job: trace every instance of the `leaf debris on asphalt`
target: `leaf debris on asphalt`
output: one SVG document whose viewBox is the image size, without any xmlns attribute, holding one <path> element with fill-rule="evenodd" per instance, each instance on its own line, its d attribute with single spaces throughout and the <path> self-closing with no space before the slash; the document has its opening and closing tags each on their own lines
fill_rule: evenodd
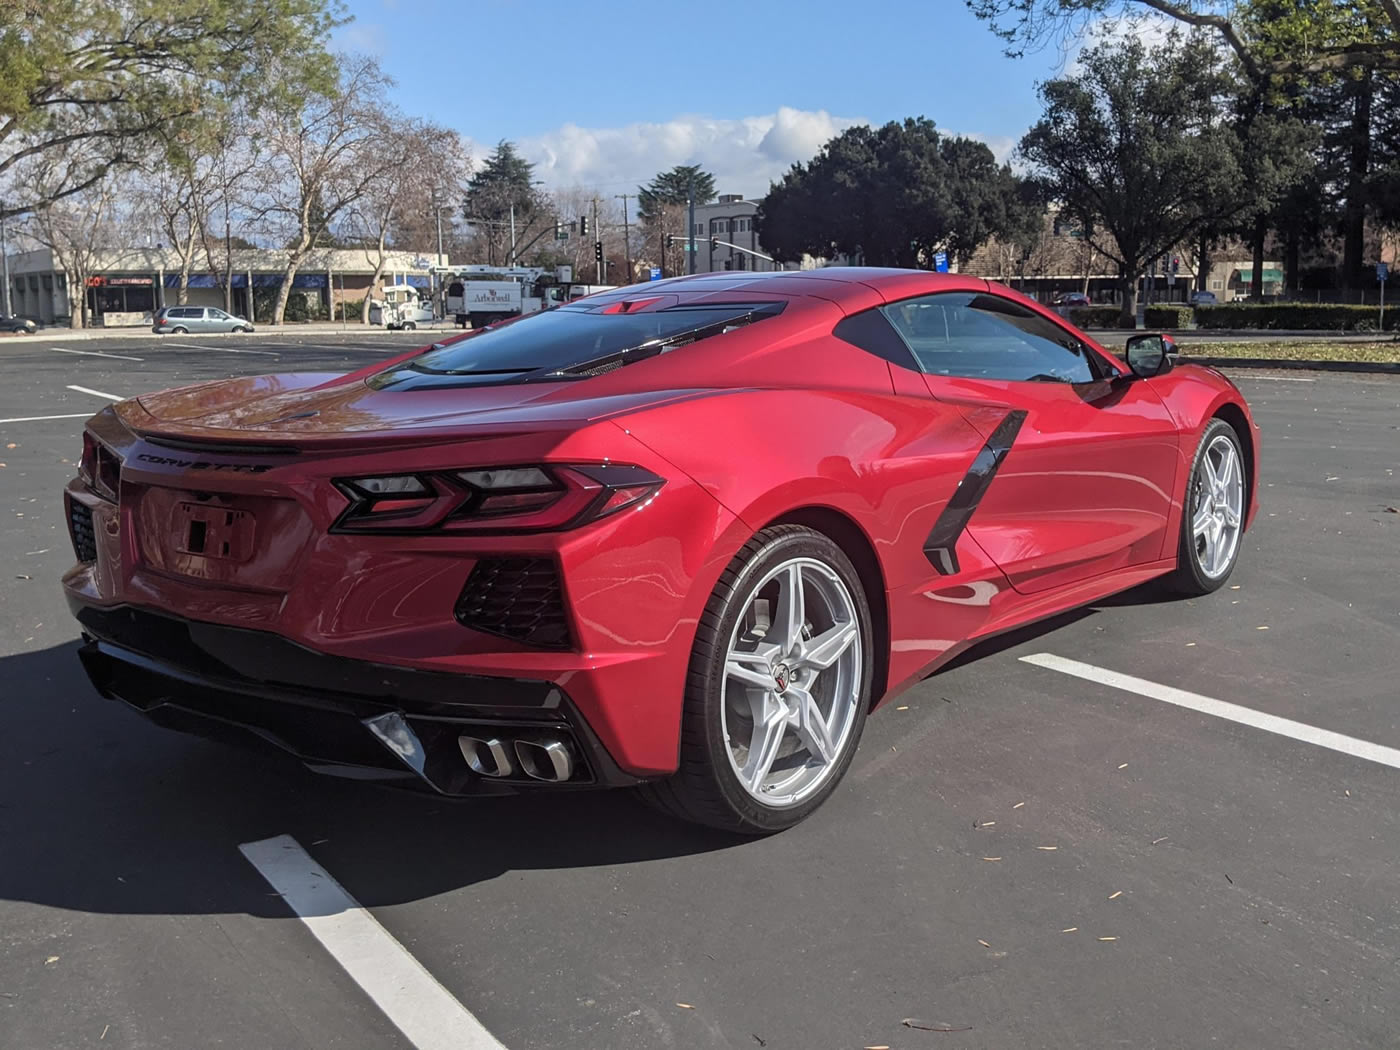
<svg viewBox="0 0 1400 1050">
<path fill-rule="evenodd" d="M 1024 801 L 1015 804 L 1012 808 L 1013 810 L 1021 808 L 1025 805 Z"/>
<path fill-rule="evenodd" d="M 1126 762 L 1121 764 L 1116 768 L 1119 770 L 1125 769 L 1129 765 Z"/>
<path fill-rule="evenodd" d="M 1108 900 L 1113 900 L 1123 895 L 1123 891 L 1119 890 L 1120 891 L 1116 891 L 1108 897 Z"/>
<path fill-rule="evenodd" d="M 1155 846 L 1160 843 L 1168 840 L 1168 837 L 1164 836 L 1153 840 L 1151 844 Z"/>
<path fill-rule="evenodd" d="M 1098 941 L 1103 942 L 1115 942 L 1118 938 L 1115 936 L 1102 936 L 1097 938 Z"/>
<path fill-rule="evenodd" d="M 1261 631 L 1270 629 L 1268 625 L 1262 625 L 1258 627 L 1255 629 Z"/>
<path fill-rule="evenodd" d="M 978 939 L 978 943 L 984 946 L 984 947 L 991 948 L 990 944 L 984 940 Z"/>
<path fill-rule="evenodd" d="M 896 711 L 904 711 L 909 710 L 908 705 L 903 705 L 896 707 Z"/>
<path fill-rule="evenodd" d="M 45 961 L 45 965 L 50 965 L 60 960 L 60 956 L 56 955 L 53 955 L 48 957 Z"/>
<path fill-rule="evenodd" d="M 901 1022 L 904 1026 L 914 1029 L 936 1032 L 959 1032 L 972 1030 L 972 1026 L 951 1026 L 944 1024 L 938 1024 L 914 1018 L 906 1018 Z"/>
<path fill-rule="evenodd" d="M 1070 927 L 1070 928 L 1061 929 L 1061 933 L 1069 933 L 1076 932 L 1080 929 L 1077 927 Z"/>
<path fill-rule="evenodd" d="M 1000 862 L 1003 858 L 999 856 L 994 857 L 989 856 L 980 858 L 984 861 L 991 862 Z"/>
<path fill-rule="evenodd" d="M 677 1002 L 675 1005 L 680 1008 L 690 1010 L 694 1009 L 694 1006 L 692 1004 Z"/>
<path fill-rule="evenodd" d="M 1056 851 L 1058 848 L 1058 846 L 1051 845 L 1047 846 L 1046 845 L 1036 846 L 1036 850 L 1047 851 Z"/>
</svg>

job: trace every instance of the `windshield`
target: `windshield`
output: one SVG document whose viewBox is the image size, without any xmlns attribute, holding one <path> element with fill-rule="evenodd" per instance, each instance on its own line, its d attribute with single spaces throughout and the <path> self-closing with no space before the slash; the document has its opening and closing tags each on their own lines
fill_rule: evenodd
<svg viewBox="0 0 1400 1050">
<path fill-rule="evenodd" d="M 732 303 L 676 306 L 665 309 L 625 314 L 566 307 L 537 313 L 495 326 L 454 344 L 432 348 L 421 355 L 370 378 L 369 385 L 377 390 L 577 379 L 586 378 L 780 313 L 782 303 Z"/>
</svg>

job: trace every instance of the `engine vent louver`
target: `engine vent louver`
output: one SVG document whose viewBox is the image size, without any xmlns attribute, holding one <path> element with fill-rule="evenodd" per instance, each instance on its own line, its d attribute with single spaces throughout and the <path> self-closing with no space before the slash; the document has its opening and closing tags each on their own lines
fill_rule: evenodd
<svg viewBox="0 0 1400 1050">
<path fill-rule="evenodd" d="M 469 628 L 545 649 L 567 649 L 571 642 L 564 610 L 562 588 L 557 566 L 549 558 L 485 558 L 475 565 L 456 604 L 455 614 L 458 621 Z"/>
</svg>

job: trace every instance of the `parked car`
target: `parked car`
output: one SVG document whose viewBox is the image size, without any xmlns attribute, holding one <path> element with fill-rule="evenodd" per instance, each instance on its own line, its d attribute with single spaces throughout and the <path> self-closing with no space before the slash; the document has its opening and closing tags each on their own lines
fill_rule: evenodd
<svg viewBox="0 0 1400 1050">
<path fill-rule="evenodd" d="M 23 317 L 0 315 L 0 331 L 18 334 L 32 334 L 38 330 L 38 324 L 32 319 Z"/>
<path fill-rule="evenodd" d="M 1081 292 L 1072 292 L 1059 295 L 1053 301 L 1052 305 L 1060 308 L 1087 307 L 1093 304 L 1088 295 Z"/>
<path fill-rule="evenodd" d="M 970 275 L 830 267 L 791 273 L 710 273 L 619 289 L 458 336 L 339 377 L 305 372 L 218 380 L 111 404 L 88 421 L 64 513 L 76 558 L 61 582 L 84 635 L 80 661 L 99 691 L 162 725 L 278 745 L 323 772 L 396 783 L 437 797 L 636 785 L 649 803 L 678 817 L 753 835 L 789 828 L 821 805 L 849 770 L 868 713 L 977 641 L 1156 578 L 1180 594 L 1207 595 L 1228 581 L 1256 512 L 1256 430 L 1241 392 L 1219 371 L 1174 361 L 1168 336 L 1133 334 L 1121 360 L 1050 310 Z"/>
<path fill-rule="evenodd" d="M 1190 301 L 1192 305 L 1215 305 L 1218 301 L 1217 297 L 1213 292 L 1202 290 L 1191 292 Z"/>
<path fill-rule="evenodd" d="M 200 332 L 238 332 L 251 333 L 255 328 L 246 319 L 229 314 L 218 308 L 191 306 L 176 306 L 160 308 L 153 319 L 153 332 L 160 334 L 180 334 Z"/>
</svg>

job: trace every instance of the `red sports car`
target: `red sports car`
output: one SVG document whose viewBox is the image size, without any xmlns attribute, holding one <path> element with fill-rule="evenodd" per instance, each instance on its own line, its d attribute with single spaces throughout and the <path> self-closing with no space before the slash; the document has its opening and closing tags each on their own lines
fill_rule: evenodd
<svg viewBox="0 0 1400 1050">
<path fill-rule="evenodd" d="M 1125 365 L 1047 309 L 978 277 L 878 269 L 830 269 L 798 273 L 717 273 L 628 287 L 456 337 L 349 374 L 289 374 L 212 382 L 120 402 L 88 422 L 79 476 L 65 490 L 76 564 L 62 581 L 85 638 L 80 656 L 98 690 L 178 729 L 263 738 L 323 772 L 408 784 L 445 795 L 636 784 L 652 802 L 684 818 L 752 834 L 794 825 L 828 798 L 851 763 L 868 712 L 976 640 L 1161 576 L 1176 590 L 1202 595 L 1228 579 L 1256 508 L 1257 432 L 1240 392 L 1218 371 L 1176 364 L 1169 339 L 1153 334 L 1129 338 Z"/>
</svg>

